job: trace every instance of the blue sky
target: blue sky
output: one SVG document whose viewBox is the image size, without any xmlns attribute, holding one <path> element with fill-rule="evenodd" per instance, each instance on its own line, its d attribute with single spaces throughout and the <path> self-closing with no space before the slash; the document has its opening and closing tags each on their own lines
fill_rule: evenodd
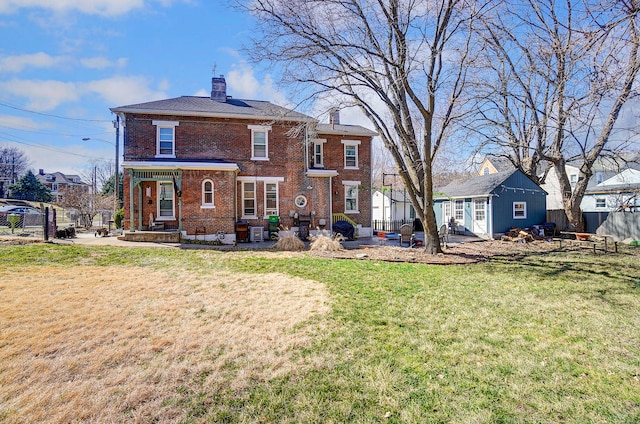
<svg viewBox="0 0 640 424">
<path fill-rule="evenodd" d="M 239 51 L 252 33 L 252 18 L 230 8 L 224 0 L 0 0 L 0 145 L 18 146 L 28 155 L 34 172 L 42 168 L 50 172 L 83 173 L 94 159 L 115 160 L 115 134 L 110 107 L 186 95 L 209 95 L 214 66 L 216 75 L 223 74 L 227 77 L 228 93 L 234 97 L 267 100 L 280 104 L 286 104 L 286 96 L 273 85 L 272 76 L 249 64 Z M 93 140 L 82 141 L 86 136 Z"/>
</svg>

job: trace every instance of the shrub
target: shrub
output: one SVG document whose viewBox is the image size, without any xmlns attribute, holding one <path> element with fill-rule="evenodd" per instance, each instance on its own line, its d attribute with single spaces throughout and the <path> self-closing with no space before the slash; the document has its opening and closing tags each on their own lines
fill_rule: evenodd
<svg viewBox="0 0 640 424">
<path fill-rule="evenodd" d="M 293 233 L 289 233 L 288 235 L 284 236 L 280 236 L 274 247 L 275 250 L 286 251 L 300 251 L 305 249 L 305 245 L 297 236 L 297 235 Z"/>
<path fill-rule="evenodd" d="M 339 251 L 344 249 L 341 243 L 345 237 L 338 233 L 334 233 L 333 238 L 327 230 L 320 230 L 316 236 L 310 236 L 311 241 L 310 250 L 321 251 Z"/>
<path fill-rule="evenodd" d="M 118 210 L 117 210 L 115 214 L 114 215 L 114 221 L 116 228 L 122 228 L 122 222 L 124 218 L 124 209 L 122 208 Z"/>
</svg>

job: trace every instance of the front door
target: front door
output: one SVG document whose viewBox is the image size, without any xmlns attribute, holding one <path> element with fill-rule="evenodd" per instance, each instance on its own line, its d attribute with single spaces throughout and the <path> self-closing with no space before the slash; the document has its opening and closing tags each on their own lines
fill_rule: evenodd
<svg viewBox="0 0 640 424">
<path fill-rule="evenodd" d="M 441 225 L 448 225 L 450 220 L 452 216 L 452 202 L 448 201 L 444 201 L 442 207 L 443 205 L 442 212 L 443 210 L 442 217 L 442 221 Z"/>
<path fill-rule="evenodd" d="M 476 234 L 487 234 L 486 199 L 474 199 L 473 203 L 474 207 L 473 220 L 473 232 Z"/>
</svg>

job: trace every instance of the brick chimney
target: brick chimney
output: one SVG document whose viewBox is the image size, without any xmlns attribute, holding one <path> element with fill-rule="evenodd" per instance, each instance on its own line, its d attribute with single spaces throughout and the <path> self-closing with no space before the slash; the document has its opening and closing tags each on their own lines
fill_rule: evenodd
<svg viewBox="0 0 640 424">
<path fill-rule="evenodd" d="M 329 111 L 329 122 L 332 126 L 333 127 L 336 125 L 340 125 L 340 112 L 338 109 L 334 108 Z"/>
<path fill-rule="evenodd" d="M 218 77 L 212 77 L 212 83 L 211 100 L 219 102 L 226 102 L 227 98 L 226 89 L 226 82 L 223 74 Z"/>
</svg>

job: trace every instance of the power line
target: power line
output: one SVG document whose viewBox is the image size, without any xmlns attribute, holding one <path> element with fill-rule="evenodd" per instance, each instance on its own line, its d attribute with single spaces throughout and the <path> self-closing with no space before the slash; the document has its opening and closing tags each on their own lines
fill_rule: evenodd
<svg viewBox="0 0 640 424">
<path fill-rule="evenodd" d="M 51 148 L 51 147 L 36 143 L 15 140 L 10 140 L 8 141 L 15 143 L 29 146 L 43 149 L 55 152 L 81 157 L 92 159 L 103 159 L 103 157 L 86 155 L 78 153 L 66 151 L 67 150 L 59 149 Z"/>
<path fill-rule="evenodd" d="M 19 107 L 6 103 L 0 102 L 0 106 L 5 106 L 5 107 L 24 112 L 38 115 L 43 116 L 75 121 L 92 122 L 111 122 L 111 120 L 85 119 L 83 118 L 75 118 L 63 116 L 52 114 L 48 114 L 27 109 Z"/>
</svg>

